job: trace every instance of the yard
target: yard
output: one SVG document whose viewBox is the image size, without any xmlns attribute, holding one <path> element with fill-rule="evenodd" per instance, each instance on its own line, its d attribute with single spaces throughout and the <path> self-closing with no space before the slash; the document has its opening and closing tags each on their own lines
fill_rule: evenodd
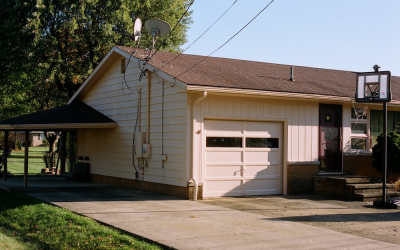
<svg viewBox="0 0 400 250">
<path fill-rule="evenodd" d="M 45 168 L 45 164 L 43 160 L 43 155 L 48 149 L 48 147 L 29 147 L 28 173 L 30 175 L 40 175 L 42 168 Z M 13 176 L 20 175 L 24 175 L 24 158 L 25 150 L 20 150 L 18 151 L 13 151 L 8 159 L 8 170 Z"/>
<path fill-rule="evenodd" d="M 146 241 L 136 238 L 129 234 L 107 226 L 102 225 L 94 220 L 74 213 L 68 210 L 48 204 L 26 196 L 8 192 L 0 189 L 0 249 L 162 249 L 162 248 Z"/>
</svg>

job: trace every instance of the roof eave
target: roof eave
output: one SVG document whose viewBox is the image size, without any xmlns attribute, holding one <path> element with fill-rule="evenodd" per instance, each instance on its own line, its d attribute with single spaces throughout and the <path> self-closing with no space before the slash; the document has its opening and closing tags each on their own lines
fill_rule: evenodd
<svg viewBox="0 0 400 250">
<path fill-rule="evenodd" d="M 230 88 L 216 87 L 193 85 L 187 85 L 186 88 L 187 91 L 206 91 L 212 93 L 230 94 L 237 95 L 251 95 L 271 97 L 292 98 L 312 100 L 319 100 L 335 102 L 350 102 L 355 98 L 348 97 L 334 96 L 314 94 L 287 92 L 268 91 L 262 90 L 254 90 L 248 89 Z M 391 106 L 400 106 L 400 101 L 396 101 L 392 100 L 390 103 Z"/>
<path fill-rule="evenodd" d="M 109 67 L 113 64 L 118 57 L 123 56 L 126 58 L 132 57 L 132 55 L 125 51 L 121 49 L 114 46 L 107 54 L 88 77 L 76 92 L 70 99 L 67 104 L 74 102 L 74 101 L 81 100 L 98 81 L 104 74 Z M 187 84 L 149 64 L 146 64 L 145 69 L 146 69 L 175 84 L 184 88 Z"/>
<path fill-rule="evenodd" d="M 0 125 L 0 130 L 41 130 L 54 129 L 54 130 L 58 129 L 62 130 L 63 129 L 70 129 L 91 128 L 114 128 L 119 125 L 118 124 L 117 122 L 110 122 L 106 123 L 68 123 L 46 124 L 8 124 Z"/>
</svg>

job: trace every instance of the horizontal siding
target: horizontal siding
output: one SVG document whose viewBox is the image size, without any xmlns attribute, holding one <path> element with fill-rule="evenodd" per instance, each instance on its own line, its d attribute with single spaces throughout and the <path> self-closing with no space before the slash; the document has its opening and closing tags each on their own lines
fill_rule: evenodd
<svg viewBox="0 0 400 250">
<path fill-rule="evenodd" d="M 210 95 L 201 102 L 201 115 L 206 118 L 209 117 L 225 119 L 258 119 L 262 121 L 281 119 L 286 119 L 288 124 L 288 157 L 288 161 L 318 161 L 318 128 L 319 104 L 315 102 L 295 101 L 288 101 L 273 99 L 257 98 L 235 97 Z"/>
<path fill-rule="evenodd" d="M 83 99 L 82 101 L 119 123 L 116 129 L 78 129 L 78 155 L 90 156 L 91 172 L 95 174 L 106 175 L 115 177 L 135 179 L 135 169 L 132 162 L 132 155 L 134 128 L 137 122 L 136 131 L 146 132 L 147 110 L 147 78 L 137 81 L 141 72 L 136 61 L 131 61 L 128 68 L 124 79 L 120 71 L 120 60 L 117 60 Z M 144 177 L 146 181 L 182 186 L 186 186 L 187 181 L 187 140 L 186 136 L 187 124 L 187 96 L 178 86 L 171 87 L 170 82 L 165 82 L 164 89 L 164 110 L 162 114 L 162 92 L 161 77 L 152 77 L 152 82 L 150 112 L 150 143 L 152 147 L 151 158 L 146 161 L 148 165 L 145 169 Z M 136 91 L 141 91 L 141 116 L 138 118 L 137 107 L 139 95 Z M 162 169 L 162 153 L 167 154 L 168 158 Z M 162 127 L 162 117 L 164 117 L 164 126 Z M 160 140 L 163 136 L 164 141 Z M 161 133 L 164 128 L 164 134 Z"/>
</svg>

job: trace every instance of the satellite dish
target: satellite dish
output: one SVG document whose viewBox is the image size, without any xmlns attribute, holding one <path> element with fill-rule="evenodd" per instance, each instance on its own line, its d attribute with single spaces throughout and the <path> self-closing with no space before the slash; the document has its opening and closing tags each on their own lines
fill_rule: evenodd
<svg viewBox="0 0 400 250">
<path fill-rule="evenodd" d="M 167 35 L 171 30 L 171 29 L 170 25 L 166 22 L 161 20 L 155 19 L 149 19 L 145 22 L 145 26 L 146 30 L 153 36 L 152 48 L 149 52 L 147 58 L 146 56 L 146 61 L 148 61 L 151 59 L 151 55 L 154 48 L 156 42 L 158 38 Z"/>
<path fill-rule="evenodd" d="M 148 19 L 145 23 L 145 27 L 148 32 L 155 38 L 161 37 L 167 35 L 171 30 L 171 29 L 170 25 L 166 22 L 161 20 L 155 19 Z"/>
<path fill-rule="evenodd" d="M 138 18 L 135 20 L 134 27 L 134 40 L 136 41 L 141 38 L 141 36 L 142 22 L 140 18 Z"/>
</svg>

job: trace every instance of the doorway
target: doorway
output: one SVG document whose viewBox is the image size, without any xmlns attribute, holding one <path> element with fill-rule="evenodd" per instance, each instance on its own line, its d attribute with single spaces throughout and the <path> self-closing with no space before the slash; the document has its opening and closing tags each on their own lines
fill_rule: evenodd
<svg viewBox="0 0 400 250">
<path fill-rule="evenodd" d="M 320 104 L 319 125 L 319 151 L 320 169 L 320 173 L 342 173 L 342 105 L 334 105 Z"/>
</svg>

